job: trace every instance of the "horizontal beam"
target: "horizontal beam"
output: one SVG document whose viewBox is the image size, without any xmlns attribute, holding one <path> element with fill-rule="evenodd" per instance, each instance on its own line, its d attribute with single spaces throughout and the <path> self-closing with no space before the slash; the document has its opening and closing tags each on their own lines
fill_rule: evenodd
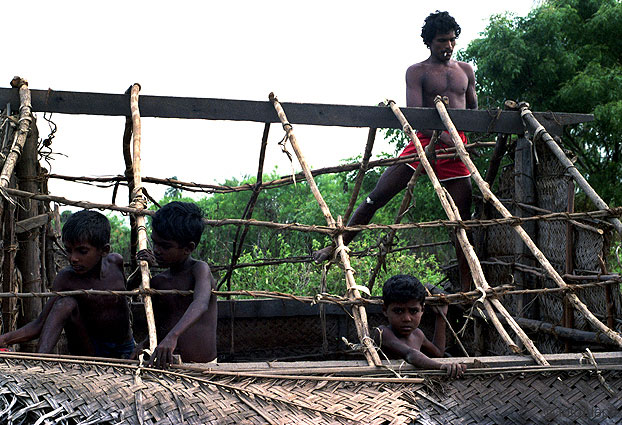
<svg viewBox="0 0 622 425">
<path fill-rule="evenodd" d="M 260 122 L 265 123 L 278 123 L 279 119 L 269 101 L 258 101 L 140 95 L 139 104 L 142 117 L 177 118 Z M 289 119 L 292 124 L 351 127 L 392 128 L 402 128 L 389 107 L 319 104 L 281 103 Z M 129 95 L 80 92 L 57 91 L 51 90 L 31 90 L 33 112 L 41 112 L 113 116 L 130 116 Z M 449 113 L 456 127 L 461 130 L 484 133 L 497 133 L 518 134 L 524 131 L 519 112 L 515 111 L 501 111 L 449 109 Z M 579 114 L 546 112 L 542 113 L 533 112 L 537 119 L 552 134 L 561 134 L 561 126 L 591 121 L 595 118 L 589 114 Z M 421 129 L 445 129 L 435 108 L 401 108 L 403 113 L 414 128 Z M 18 89 L 0 88 L 0 108 L 4 109 L 8 103 L 14 112 L 19 109 Z"/>
</svg>

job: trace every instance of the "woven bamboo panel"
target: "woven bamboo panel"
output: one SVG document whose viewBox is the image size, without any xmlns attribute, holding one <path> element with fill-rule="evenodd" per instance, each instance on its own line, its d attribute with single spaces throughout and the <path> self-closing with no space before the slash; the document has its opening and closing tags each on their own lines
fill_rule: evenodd
<svg viewBox="0 0 622 425">
<path fill-rule="evenodd" d="M 419 399 L 418 403 L 421 407 L 421 416 L 417 423 L 428 424 L 616 424 L 622 423 L 622 371 L 603 371 L 602 375 L 615 394 L 609 394 L 594 374 L 587 372 L 532 374 L 523 375 L 519 374 L 485 376 L 458 380 L 438 385 L 437 392 L 437 399 L 447 410 L 435 405 L 424 399 Z"/>
<path fill-rule="evenodd" d="M 411 385 L 247 378 L 239 379 L 200 375 L 207 383 L 187 375 L 184 379 L 165 373 L 142 370 L 141 382 L 137 383 L 132 370 L 110 365 L 65 364 L 54 361 L 20 360 L 2 358 L 0 362 L 0 423 L 42 423 L 81 424 L 143 424 L 147 425 L 188 424 L 356 424 L 393 424 L 410 423 L 418 416 L 417 406 L 412 404 L 411 390 L 418 387 Z"/>
</svg>

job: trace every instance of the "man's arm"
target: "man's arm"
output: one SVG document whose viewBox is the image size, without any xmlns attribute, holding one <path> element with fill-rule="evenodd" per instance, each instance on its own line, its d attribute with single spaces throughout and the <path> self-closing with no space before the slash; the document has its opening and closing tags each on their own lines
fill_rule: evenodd
<svg viewBox="0 0 622 425">
<path fill-rule="evenodd" d="M 465 94 L 466 98 L 466 109 L 478 109 L 478 104 L 475 86 L 475 74 L 472 66 L 468 63 L 460 62 L 462 68 L 466 74 L 468 79 L 468 84 L 467 89 Z"/>
<path fill-rule="evenodd" d="M 158 367 L 164 367 L 172 362 L 173 351 L 175 350 L 179 336 L 199 320 L 202 315 L 208 310 L 214 279 L 208 265 L 203 262 L 197 262 L 193 267 L 192 273 L 195 280 L 193 300 L 182 317 L 155 349 L 155 351 L 151 358 L 150 364 L 154 364 Z"/>
<path fill-rule="evenodd" d="M 434 337 L 431 343 L 426 337 L 422 346 L 422 351 L 424 351 L 432 357 L 443 357 L 444 355 L 446 344 L 446 323 L 442 317 L 442 313 L 446 316 L 448 308 L 447 305 L 439 306 L 432 307 L 436 314 Z"/>
</svg>

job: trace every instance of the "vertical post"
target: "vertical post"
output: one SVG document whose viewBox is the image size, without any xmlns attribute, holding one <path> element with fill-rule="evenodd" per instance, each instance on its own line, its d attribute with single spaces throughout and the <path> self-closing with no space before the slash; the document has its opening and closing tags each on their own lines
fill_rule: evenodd
<svg viewBox="0 0 622 425">
<path fill-rule="evenodd" d="M 515 170 L 514 179 L 515 193 L 514 197 L 517 203 L 531 205 L 535 204 L 535 186 L 533 156 L 533 145 L 531 141 L 523 136 L 520 135 L 516 143 L 515 158 Z M 517 297 L 517 310 L 516 314 L 520 317 L 535 318 L 533 303 L 530 303 L 534 296 L 526 293 Z M 514 248 L 515 256 L 515 262 L 530 266 L 534 266 L 536 262 L 529 258 L 529 251 L 518 234 L 515 234 L 515 244 Z M 533 275 L 520 271 L 514 273 L 517 286 L 522 289 L 532 289 L 536 286 Z M 536 223 L 533 221 L 528 221 L 521 226 L 533 241 L 536 239 Z M 520 217 L 530 216 L 530 213 L 518 205 L 516 205 L 515 216 Z M 529 311 L 522 311 L 525 307 L 529 308 Z"/>
<path fill-rule="evenodd" d="M 19 255 L 16 256 L 16 267 L 20 270 L 22 277 L 22 290 L 26 292 L 41 292 L 41 261 L 39 241 L 40 227 L 18 235 Z M 39 193 L 39 186 L 37 182 L 38 170 L 38 156 L 37 152 L 38 136 L 37 128 L 33 121 L 24 146 L 23 152 L 19 161 L 16 165 L 15 172 L 20 189 L 33 193 Z M 38 298 L 22 299 L 22 307 L 23 315 L 18 322 L 20 326 L 30 322 L 38 317 L 42 308 L 42 300 Z M 40 201 L 29 199 L 26 204 L 26 209 L 18 208 L 17 220 L 21 221 L 38 215 Z M 27 346 L 26 351 L 34 349 L 36 345 L 32 342 L 22 344 L 22 347 Z"/>
<path fill-rule="evenodd" d="M 566 246 L 565 269 L 565 274 L 572 274 L 574 269 L 574 237 L 573 226 L 570 221 L 566 221 Z M 563 326 L 567 328 L 574 328 L 574 311 L 569 302 L 567 295 L 564 295 L 563 302 Z M 574 180 L 570 179 L 568 182 L 567 191 L 567 212 L 571 213 L 574 212 L 575 193 L 575 185 Z M 572 352 L 572 345 L 570 340 L 565 340 L 565 352 Z"/>
<path fill-rule="evenodd" d="M 146 209 L 146 202 L 142 192 L 141 167 L 141 125 L 138 101 L 140 88 L 140 84 L 134 84 L 131 89 L 130 103 L 132 122 L 133 148 L 132 168 L 134 189 L 132 194 L 133 198 L 132 207 L 139 209 Z M 143 298 L 147 321 L 149 345 L 149 350 L 152 354 L 157 345 L 157 336 L 151 296 L 144 293 Z M 138 238 L 138 249 L 143 250 L 148 248 L 147 242 L 146 225 L 146 220 L 144 215 L 141 214 L 136 216 L 136 222 Z M 150 279 L 149 266 L 147 261 L 141 260 L 139 263 L 141 274 L 141 281 L 140 290 L 146 290 L 150 289 Z"/>
</svg>

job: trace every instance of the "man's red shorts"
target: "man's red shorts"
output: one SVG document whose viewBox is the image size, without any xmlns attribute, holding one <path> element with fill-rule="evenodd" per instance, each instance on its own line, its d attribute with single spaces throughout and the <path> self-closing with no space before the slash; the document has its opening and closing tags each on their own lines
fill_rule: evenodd
<svg viewBox="0 0 622 425">
<path fill-rule="evenodd" d="M 460 158 L 453 158 L 449 159 L 440 159 L 431 162 L 433 168 L 439 180 L 444 181 L 459 178 L 469 177 L 471 174 Z M 416 153 L 416 149 L 414 143 L 411 141 L 402 152 L 399 156 L 401 157 Z M 430 142 L 430 138 L 424 135 L 420 132 L 416 133 L 424 149 Z M 415 161 L 406 165 L 410 166 L 415 171 L 420 161 Z M 463 132 L 458 132 L 464 144 L 467 144 L 467 138 Z M 446 146 L 437 142 L 436 146 L 436 150 L 442 149 Z M 424 169 L 422 173 L 426 173 Z"/>
</svg>

